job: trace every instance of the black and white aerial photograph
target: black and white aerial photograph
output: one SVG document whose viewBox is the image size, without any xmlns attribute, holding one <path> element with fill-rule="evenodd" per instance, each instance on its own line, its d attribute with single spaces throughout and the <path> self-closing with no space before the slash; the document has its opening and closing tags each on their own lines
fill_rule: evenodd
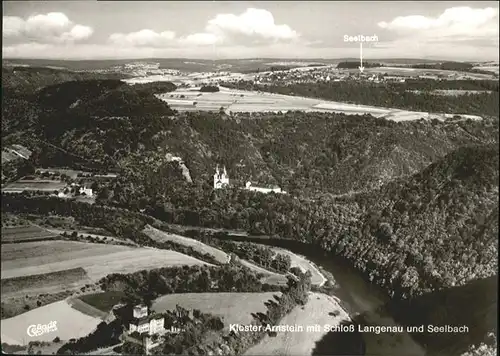
<svg viewBox="0 0 500 356">
<path fill-rule="evenodd" d="M 1 351 L 13 355 L 365 356 L 497 356 L 499 202 L 499 1 L 2 1 L 1 240 Z"/>
</svg>

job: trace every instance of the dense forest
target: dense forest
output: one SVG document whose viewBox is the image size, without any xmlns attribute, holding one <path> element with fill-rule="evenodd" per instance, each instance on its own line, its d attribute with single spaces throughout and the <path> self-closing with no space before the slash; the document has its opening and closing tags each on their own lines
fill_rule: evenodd
<svg viewBox="0 0 500 356">
<path fill-rule="evenodd" d="M 219 92 L 219 90 L 220 90 L 218 86 L 212 86 L 208 85 L 206 86 L 202 86 L 199 91 L 202 92 Z"/>
<path fill-rule="evenodd" d="M 342 61 L 344 62 L 339 62 L 337 66 L 337 69 L 356 69 L 360 66 L 360 62 L 358 61 Z M 367 63 L 363 63 L 363 67 L 368 68 L 374 68 L 384 66 L 379 63 L 369 62 L 365 62 Z"/>
<path fill-rule="evenodd" d="M 427 294 L 410 301 L 394 303 L 389 307 L 396 319 L 408 325 L 466 325 L 470 331 L 466 333 L 415 333 L 414 337 L 420 342 L 427 345 L 427 354 L 431 356 L 458 355 L 467 350 L 471 344 L 483 344 L 490 347 L 495 347 L 496 341 L 494 336 L 490 334 L 490 330 L 497 330 L 497 322 L 498 308 L 497 301 L 498 281 L 496 275 L 485 279 L 477 279 L 464 286 L 454 287 Z M 489 355 L 485 353 L 476 353 L 475 355 Z"/>
<path fill-rule="evenodd" d="M 37 92 L 32 116 L 26 118 L 23 113 L 5 118 L 6 124 L 17 130 L 24 129 L 29 132 L 25 139 L 27 146 L 33 146 L 35 163 L 43 166 L 49 164 L 67 166 L 69 161 L 74 161 L 78 164 L 88 162 L 97 167 L 116 167 L 119 159 L 131 152 L 143 149 L 154 149 L 158 143 L 153 140 L 153 136 L 164 129 L 164 121 L 174 113 L 164 102 L 153 95 L 168 90 L 175 90 L 176 86 L 169 83 L 138 84 L 131 87 L 118 80 L 97 80 L 95 81 L 73 81 L 53 86 L 48 86 Z M 18 122 L 24 119 L 24 124 Z"/>
<path fill-rule="evenodd" d="M 260 85 L 247 81 L 242 81 L 235 83 L 222 83 L 221 86 L 243 90 L 253 90 L 287 95 L 291 95 L 357 104 L 387 107 L 426 112 L 451 113 L 499 117 L 499 104 L 498 81 L 495 82 L 497 90 L 491 93 L 465 94 L 458 97 L 449 96 L 441 97 L 428 92 L 419 93 L 406 91 L 410 88 L 417 89 L 418 85 L 408 86 L 404 83 L 372 83 L 348 82 L 330 82 L 298 83 L 278 85 Z M 461 85 L 435 81 L 435 89 L 448 89 L 448 87 L 456 86 L 461 89 Z"/>
<path fill-rule="evenodd" d="M 276 184 L 292 195 L 341 194 L 373 188 L 391 179 L 416 173 L 437 159 L 462 146 L 494 143 L 498 134 L 498 121 L 445 123 L 424 121 L 417 121 L 397 123 L 368 116 L 317 113 L 313 114 L 292 112 L 287 114 L 235 115 L 234 119 L 221 117 L 218 113 L 188 113 L 168 122 L 168 130 L 161 140 L 160 150 L 153 152 L 143 152 L 140 157 L 130 156 L 127 160 L 129 169 L 109 187 L 115 194 L 113 199 L 134 206 L 146 195 L 151 198 L 161 195 L 175 204 L 175 194 L 169 176 L 155 174 L 168 163 L 161 163 L 161 152 L 166 151 L 182 157 L 196 185 L 208 187 L 216 164 L 225 165 L 235 186 L 242 186 L 248 180 L 264 184 Z M 194 189 L 191 184 L 180 183 L 183 188 Z M 145 161 L 151 161 L 151 165 L 141 165 Z M 132 183 L 135 189 L 128 189 Z"/>
<path fill-rule="evenodd" d="M 128 76 L 120 73 L 101 73 L 86 71 L 73 71 L 62 69 L 55 69 L 47 67 L 26 67 L 20 66 L 8 67 L 2 66 L 2 92 L 6 91 L 17 94 L 32 94 L 46 86 L 51 85 L 58 84 L 69 81 L 93 80 L 98 79 L 124 79 Z"/>
<path fill-rule="evenodd" d="M 443 63 L 423 64 L 414 64 L 410 66 L 411 68 L 424 69 L 430 69 L 449 70 L 464 71 L 471 70 L 474 66 L 470 63 L 464 62 L 441 62 Z"/>
<path fill-rule="evenodd" d="M 251 292 L 272 291 L 273 287 L 261 283 L 256 273 L 245 267 L 230 264 L 218 267 L 212 266 L 188 266 L 163 268 L 155 270 L 145 270 L 130 274 L 111 274 L 103 278 L 100 282 L 102 288 L 107 291 L 119 291 L 124 292 L 131 291 L 141 299 L 144 303 L 149 304 L 156 298 L 162 295 L 176 293 L 230 292 Z M 274 287 L 274 291 L 279 291 L 279 288 Z"/>
<path fill-rule="evenodd" d="M 238 257 L 252 262 L 268 270 L 280 273 L 287 273 L 291 268 L 291 260 L 290 256 L 275 252 L 268 248 L 254 243 L 246 242 L 238 242 L 219 239 L 205 232 L 196 230 L 191 230 L 193 231 L 186 232 L 186 236 L 199 240 L 209 245 L 219 248 L 228 253 L 233 253 Z"/>
<path fill-rule="evenodd" d="M 246 74 L 253 73 L 260 74 L 258 73 L 265 72 L 286 71 L 287 71 L 297 67 L 293 66 L 287 65 L 279 65 L 269 66 L 263 65 L 262 67 L 258 67 L 250 69 L 243 70 L 242 73 Z"/>
</svg>

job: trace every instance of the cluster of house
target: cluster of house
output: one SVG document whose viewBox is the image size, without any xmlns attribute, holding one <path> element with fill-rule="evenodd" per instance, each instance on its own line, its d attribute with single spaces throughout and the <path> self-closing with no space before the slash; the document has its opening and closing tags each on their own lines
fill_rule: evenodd
<svg viewBox="0 0 500 356">
<path fill-rule="evenodd" d="M 324 81 L 324 82 L 335 81 L 339 81 L 345 79 L 347 76 L 335 70 L 330 66 L 322 66 L 318 68 L 314 67 L 297 68 L 295 69 L 262 73 L 254 76 L 253 80 L 257 84 L 271 83 L 283 81 L 290 83 L 302 83 Z"/>
<path fill-rule="evenodd" d="M 353 79 L 361 79 L 376 82 L 404 82 L 408 79 L 425 79 L 429 80 L 450 79 L 475 79 L 471 75 L 455 72 L 444 73 L 428 72 L 417 72 L 413 73 L 409 72 L 403 75 L 395 74 L 391 75 L 380 73 L 375 74 L 369 73 L 364 74 L 358 73 L 353 73 L 348 70 L 336 69 L 331 66 L 323 66 L 325 67 L 302 68 L 283 71 L 269 72 L 261 73 L 254 76 L 253 80 L 256 84 L 285 83 L 329 82 L 331 81 L 335 82 Z"/>
<path fill-rule="evenodd" d="M 213 185 L 214 189 L 221 189 L 230 186 L 229 177 L 225 166 L 221 171 L 217 165 L 215 173 L 213 177 Z M 258 192 L 266 194 L 273 192 L 279 194 L 286 194 L 286 192 L 281 190 L 281 188 L 277 187 L 270 188 L 264 187 L 253 186 L 251 182 L 246 182 L 244 189 Z"/>
</svg>

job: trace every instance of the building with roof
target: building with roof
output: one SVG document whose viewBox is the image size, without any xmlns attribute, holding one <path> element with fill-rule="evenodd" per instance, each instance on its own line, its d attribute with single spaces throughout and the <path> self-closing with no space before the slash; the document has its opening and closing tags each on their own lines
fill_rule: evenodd
<svg viewBox="0 0 500 356">
<path fill-rule="evenodd" d="M 79 188 L 79 192 L 82 196 L 84 193 L 85 195 L 90 197 L 93 196 L 93 190 L 91 188 L 84 186 Z"/>
<path fill-rule="evenodd" d="M 217 164 L 215 175 L 214 173 L 213 180 L 213 185 L 214 189 L 220 189 L 229 186 L 229 178 L 225 166 L 221 172 Z"/>
<path fill-rule="evenodd" d="M 282 189 L 278 187 L 270 188 L 260 187 L 254 186 L 253 187 L 251 182 L 247 182 L 245 186 L 245 189 L 252 191 L 254 191 L 266 194 L 273 192 L 279 194 L 286 194 L 286 192 L 281 190 Z"/>
<path fill-rule="evenodd" d="M 129 327 L 129 333 L 137 332 L 140 334 L 147 334 L 151 336 L 158 334 L 162 334 L 165 332 L 164 323 L 164 317 L 153 315 L 148 315 L 148 310 L 147 306 L 142 305 L 138 305 L 134 307 L 133 314 L 133 318 L 130 322 Z"/>
</svg>

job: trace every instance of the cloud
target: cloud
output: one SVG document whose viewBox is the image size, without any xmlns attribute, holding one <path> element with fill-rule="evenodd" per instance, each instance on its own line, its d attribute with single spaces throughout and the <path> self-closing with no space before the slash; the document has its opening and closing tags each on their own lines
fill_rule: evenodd
<svg viewBox="0 0 500 356">
<path fill-rule="evenodd" d="M 14 16 L 3 16 L 3 37 L 13 37 L 18 35 L 21 33 L 24 26 L 24 20 L 18 17 Z"/>
<path fill-rule="evenodd" d="M 110 42 L 119 45 L 130 46 L 159 48 L 167 46 L 172 44 L 176 36 L 175 32 L 171 31 L 166 31 L 159 33 L 149 29 L 144 29 L 139 31 L 126 34 L 121 33 L 117 33 L 113 34 L 109 37 Z"/>
<path fill-rule="evenodd" d="M 145 29 L 127 34 L 119 33 L 112 34 L 109 38 L 109 42 L 119 45 L 137 47 L 149 47 L 154 48 L 171 47 L 194 46 L 225 45 L 264 45 L 274 43 L 292 42 L 297 41 L 300 37 L 298 33 L 285 24 L 280 25 L 276 24 L 273 15 L 269 11 L 260 9 L 250 8 L 240 15 L 228 14 L 219 14 L 209 20 L 205 27 L 205 31 L 191 34 L 185 36 L 177 37 L 175 33 L 171 31 L 166 31 L 159 33 L 149 29 Z"/>
<path fill-rule="evenodd" d="M 192 45 L 196 46 L 211 45 L 217 44 L 221 42 L 221 39 L 217 36 L 211 33 L 196 33 L 181 38 L 179 41 L 182 44 Z"/>
<path fill-rule="evenodd" d="M 209 21 L 206 27 L 206 31 L 220 37 L 227 42 L 240 42 L 244 39 L 244 42 L 256 43 L 285 42 L 297 40 L 300 37 L 298 33 L 285 24 L 277 25 L 271 12 L 261 9 L 250 8 L 240 15 L 228 14 L 219 14 L 214 18 Z"/>
<path fill-rule="evenodd" d="M 494 41 L 498 36 L 498 9 L 490 7 L 486 8 L 454 7 L 445 10 L 442 14 L 437 17 L 427 17 L 419 15 L 404 16 L 395 18 L 389 22 L 382 21 L 377 24 L 380 28 L 396 33 L 403 37 L 416 38 L 423 40 L 438 42 L 453 40 L 464 40 L 488 38 Z"/>
<path fill-rule="evenodd" d="M 15 16 L 3 16 L 3 38 L 14 39 L 24 42 L 47 43 L 66 43 L 84 40 L 90 37 L 93 33 L 93 28 L 78 24 L 73 24 L 64 13 L 56 12 L 52 12 L 47 14 L 40 14 L 28 17 L 27 19 Z"/>
</svg>

